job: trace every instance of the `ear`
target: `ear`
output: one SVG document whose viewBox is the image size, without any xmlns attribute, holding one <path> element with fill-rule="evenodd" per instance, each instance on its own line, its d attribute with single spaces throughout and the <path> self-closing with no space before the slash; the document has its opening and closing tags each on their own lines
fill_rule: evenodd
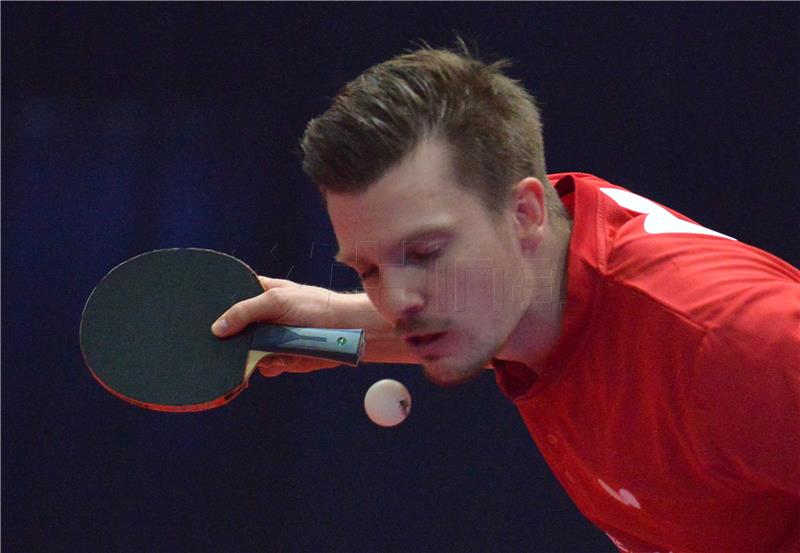
<svg viewBox="0 0 800 553">
<path fill-rule="evenodd" d="M 514 218 L 516 235 L 524 251 L 534 251 L 543 238 L 547 221 L 543 183 L 534 177 L 526 177 L 517 183 L 512 190 L 512 210 Z"/>
</svg>

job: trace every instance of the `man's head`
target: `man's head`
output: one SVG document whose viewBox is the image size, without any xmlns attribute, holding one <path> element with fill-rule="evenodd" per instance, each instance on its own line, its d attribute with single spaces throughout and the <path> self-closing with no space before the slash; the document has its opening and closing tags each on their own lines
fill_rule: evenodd
<svg viewBox="0 0 800 553">
<path fill-rule="evenodd" d="M 327 112 L 310 123 L 303 138 L 304 168 L 323 192 L 341 251 L 339 259 L 356 268 L 373 303 L 422 361 L 428 377 L 441 384 L 456 384 L 477 376 L 490 358 L 504 348 L 526 320 L 542 318 L 530 310 L 538 292 L 530 290 L 531 269 L 540 268 L 546 277 L 547 296 L 558 298 L 559 259 L 565 235 L 553 231 L 567 217 L 545 174 L 540 120 L 534 101 L 522 87 L 502 74 L 503 63 L 487 65 L 465 54 L 425 48 L 375 66 L 344 87 Z M 536 337 L 526 336 L 527 349 L 539 342 Z"/>
<path fill-rule="evenodd" d="M 355 193 L 362 191 L 408 154 L 426 138 L 439 138 L 453 147 L 453 161 L 462 187 L 476 193 L 492 212 L 502 210 L 512 185 L 526 176 L 532 176 L 547 184 L 541 120 L 534 98 L 518 83 L 503 74 L 503 69 L 510 65 L 505 59 L 488 65 L 471 56 L 460 41 L 462 52 L 424 48 L 397 57 L 372 67 L 342 88 L 327 111 L 310 122 L 302 139 L 303 169 L 324 192 Z M 547 195 L 558 204 L 552 187 Z"/>
</svg>

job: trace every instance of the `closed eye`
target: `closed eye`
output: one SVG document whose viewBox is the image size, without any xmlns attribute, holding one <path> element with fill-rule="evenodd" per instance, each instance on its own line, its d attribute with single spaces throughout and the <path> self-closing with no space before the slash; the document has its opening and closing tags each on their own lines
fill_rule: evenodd
<svg viewBox="0 0 800 553">
<path fill-rule="evenodd" d="M 405 260 L 408 262 L 418 264 L 426 263 L 435 260 L 442 255 L 444 248 L 444 243 L 436 243 L 428 247 L 409 251 L 405 254 Z"/>
<path fill-rule="evenodd" d="M 433 261 L 440 257 L 443 253 L 447 244 L 447 241 L 439 240 L 441 241 L 426 242 L 414 241 L 406 244 L 407 248 L 404 253 L 404 263 L 416 265 L 424 265 Z M 379 270 L 377 266 L 369 266 L 363 270 L 355 269 L 362 282 L 373 279 L 378 276 Z M 407 247 L 412 244 L 414 247 Z"/>
</svg>

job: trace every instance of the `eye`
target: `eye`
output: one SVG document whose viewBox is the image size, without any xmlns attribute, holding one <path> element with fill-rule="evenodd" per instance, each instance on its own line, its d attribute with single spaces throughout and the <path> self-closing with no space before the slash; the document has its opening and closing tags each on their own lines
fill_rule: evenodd
<svg viewBox="0 0 800 553">
<path fill-rule="evenodd" d="M 445 243 L 440 241 L 422 245 L 406 252 L 406 260 L 415 263 L 424 263 L 434 260 L 440 256 L 444 249 Z"/>
</svg>

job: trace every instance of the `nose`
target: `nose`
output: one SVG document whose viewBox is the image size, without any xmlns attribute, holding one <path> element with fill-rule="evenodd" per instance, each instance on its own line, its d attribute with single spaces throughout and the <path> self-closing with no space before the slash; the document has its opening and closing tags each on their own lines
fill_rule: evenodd
<svg viewBox="0 0 800 553">
<path fill-rule="evenodd" d="M 403 275 L 384 270 L 381 281 L 380 298 L 381 309 L 392 320 L 405 320 L 410 319 L 423 310 L 425 305 L 425 293 L 423 289 L 404 279 Z"/>
</svg>

